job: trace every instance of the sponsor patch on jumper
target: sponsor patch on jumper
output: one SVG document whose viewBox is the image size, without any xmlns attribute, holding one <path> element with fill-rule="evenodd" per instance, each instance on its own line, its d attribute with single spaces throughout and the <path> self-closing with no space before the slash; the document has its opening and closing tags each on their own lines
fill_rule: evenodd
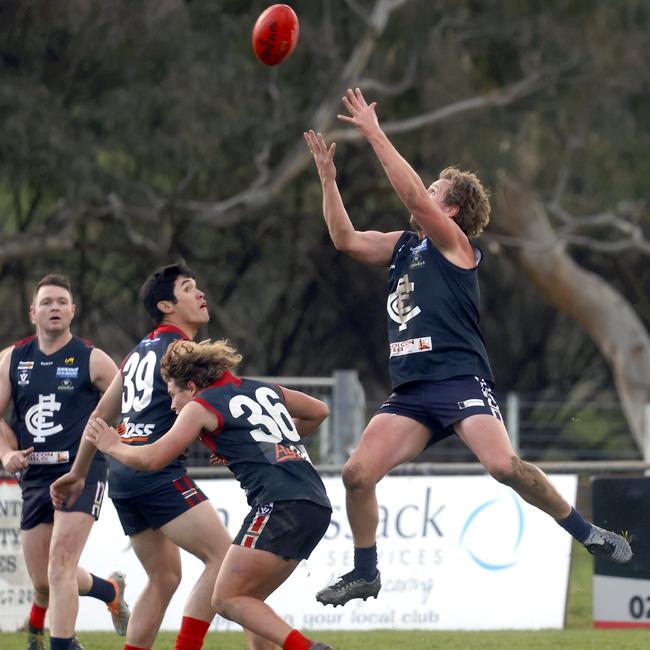
<svg viewBox="0 0 650 650">
<path fill-rule="evenodd" d="M 17 369 L 20 370 L 29 370 L 33 369 L 34 363 L 33 361 L 19 361 L 18 364 Z"/>
<path fill-rule="evenodd" d="M 458 403 L 459 410 L 460 409 L 475 407 L 481 407 L 486 405 L 482 399 L 470 399 Z"/>
<path fill-rule="evenodd" d="M 431 351 L 432 348 L 431 337 L 423 337 L 390 343 L 390 357 L 393 357 L 423 352 Z"/>
<path fill-rule="evenodd" d="M 66 378 L 77 378 L 78 376 L 79 367 L 63 367 L 59 366 L 56 370 L 56 376 Z"/>
<path fill-rule="evenodd" d="M 69 451 L 51 451 L 33 452 L 27 456 L 27 461 L 29 465 L 37 465 L 60 464 L 69 462 Z"/>
<path fill-rule="evenodd" d="M 409 266 L 410 269 L 414 269 L 424 267 L 425 263 L 424 259 L 420 253 L 419 252 L 414 254 L 410 263 Z"/>
</svg>

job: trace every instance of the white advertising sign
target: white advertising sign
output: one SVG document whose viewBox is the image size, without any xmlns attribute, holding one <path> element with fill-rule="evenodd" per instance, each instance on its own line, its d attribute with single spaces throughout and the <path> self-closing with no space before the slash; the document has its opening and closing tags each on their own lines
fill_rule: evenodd
<svg viewBox="0 0 650 650">
<path fill-rule="evenodd" d="M 0 479 L 0 632 L 13 632 L 22 627 L 29 613 L 33 595 L 32 584 L 25 565 L 20 540 L 20 520 L 22 508 L 21 491 L 17 481 L 10 479 Z"/>
<path fill-rule="evenodd" d="M 620 577 L 596 574 L 593 578 L 593 610 L 594 626 L 601 628 L 650 628 L 650 580 L 640 578 Z"/>
<path fill-rule="evenodd" d="M 383 587 L 377 600 L 351 601 L 344 607 L 326 607 L 315 601 L 315 593 L 352 567 L 353 549 L 345 513 L 345 493 L 339 477 L 324 479 L 334 510 L 330 529 L 308 561 L 302 563 L 284 585 L 268 601 L 293 627 L 305 629 L 417 629 L 446 630 L 563 628 L 570 563 L 571 537 L 545 514 L 522 501 L 513 491 L 487 476 L 466 477 L 386 477 L 378 486 L 379 513 L 378 542 Z M 95 525 L 82 557 L 82 566 L 103 577 L 115 569 L 124 570 L 127 576 L 127 602 L 134 603 L 145 583 L 145 575 L 122 531 L 110 499 L 106 499 L 99 522 Z M 233 479 L 197 481 L 223 516 L 230 533 L 235 535 L 248 509 L 243 492 Z M 183 580 L 163 620 L 163 629 L 179 629 L 184 602 L 201 571 L 201 562 L 183 553 Z M 97 600 L 81 598 L 77 630 L 113 629 L 106 608 Z M 576 503 L 577 476 L 551 476 L 552 482 L 570 504 Z M 213 623 L 213 629 L 239 629 L 229 622 L 217 617 Z"/>
</svg>

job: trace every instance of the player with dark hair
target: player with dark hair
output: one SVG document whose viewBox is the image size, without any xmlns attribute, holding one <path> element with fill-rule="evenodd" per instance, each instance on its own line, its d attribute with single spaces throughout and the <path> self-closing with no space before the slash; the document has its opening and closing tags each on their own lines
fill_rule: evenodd
<svg viewBox="0 0 650 650">
<path fill-rule="evenodd" d="M 567 503 L 542 471 L 515 455 L 493 394 L 493 378 L 479 325 L 478 267 L 483 253 L 469 241 L 480 234 L 489 221 L 490 207 L 488 193 L 474 174 L 448 167 L 428 188 L 381 130 L 375 111 L 376 103 L 367 104 L 360 90 L 348 90 L 342 101 L 349 114 L 337 117 L 354 126 L 371 145 L 395 191 L 411 215 L 416 231 L 357 231 L 348 217 L 336 182 L 335 143 L 328 147 L 321 134 L 305 133 L 305 139 L 315 161 L 323 188 L 323 212 L 333 245 L 362 263 L 389 268 L 388 302 L 389 366 L 393 391 L 364 430 L 359 444 L 344 466 L 342 478 L 346 489 L 346 508 L 354 543 L 354 569 L 317 595 L 320 602 L 337 606 L 353 598 L 377 597 L 381 585 L 377 562 L 376 533 L 378 514 L 375 486 L 391 469 L 414 458 L 429 445 L 456 433 L 495 479 L 513 488 L 523 499 L 551 516 L 591 552 L 618 563 L 627 563 L 633 554 L 625 538 L 592 525 Z"/>
<path fill-rule="evenodd" d="M 90 421 L 85 434 L 101 450 L 129 466 L 142 471 L 157 471 L 198 438 L 215 453 L 217 461 L 231 470 L 245 491 L 251 509 L 224 560 L 212 596 L 213 604 L 219 613 L 281 646 L 285 650 L 328 649 L 327 645 L 309 639 L 284 621 L 263 601 L 287 579 L 302 559 L 307 559 L 328 528 L 331 516 L 331 506 L 321 479 L 312 465 L 300 439 L 315 430 L 328 416 L 328 408 L 324 403 L 301 392 L 260 381 L 237 377 L 233 372 L 242 358 L 226 340 L 213 342 L 176 341 L 169 348 L 161 361 L 161 374 L 167 382 L 173 408 L 180 416 L 166 435 L 145 449 L 122 444 L 119 434 L 102 420 Z"/>
<path fill-rule="evenodd" d="M 152 647 L 168 605 L 181 580 L 180 547 L 201 560 L 205 566 L 186 603 L 176 645 L 176 650 L 200 650 L 215 612 L 211 602 L 212 589 L 222 561 L 231 540 L 220 518 L 203 492 L 186 473 L 183 450 L 179 451 L 154 473 L 136 470 L 112 458 L 110 464 L 109 492 L 123 528 L 147 574 L 147 584 L 134 605 L 126 636 L 125 650 L 148 649 Z M 175 420 L 167 387 L 160 374 L 160 361 L 172 341 L 192 339 L 209 318 L 206 299 L 189 267 L 179 263 L 159 268 L 143 284 L 140 296 L 156 327 L 135 346 L 122 362 L 120 370 L 91 417 L 111 422 L 121 414 L 119 428 L 125 447 L 141 448 L 145 455 L 156 441 L 165 437 Z M 52 484 L 51 495 L 57 508 L 76 499 L 96 448 L 85 440 L 71 471 Z M 259 650 L 269 647 L 265 640 L 249 637 L 250 647 Z"/>
<path fill-rule="evenodd" d="M 80 496 L 75 504 L 55 513 L 49 495 L 50 483 L 69 469 L 77 453 L 83 429 L 91 412 L 117 372 L 117 367 L 106 353 L 72 334 L 70 328 L 75 312 L 69 281 L 64 275 L 50 274 L 39 280 L 33 295 L 29 313 L 37 334 L 20 341 L 2 352 L 0 364 L 0 416 L 13 404 L 12 430 L 4 424 L 0 442 L 0 454 L 5 471 L 22 474 L 20 481 L 22 491 L 21 540 L 26 563 L 34 588 L 34 598 L 29 619 L 28 650 L 45 650 L 44 619 L 49 605 L 51 648 L 58 650 L 82 647 L 74 635 L 79 593 L 99 599 L 108 604 L 117 634 L 125 634 L 129 613 L 124 600 L 124 575 L 116 571 L 105 581 L 77 565 L 93 524 L 99 516 L 105 488 L 107 462 L 101 454 L 96 456 L 80 489 Z"/>
</svg>

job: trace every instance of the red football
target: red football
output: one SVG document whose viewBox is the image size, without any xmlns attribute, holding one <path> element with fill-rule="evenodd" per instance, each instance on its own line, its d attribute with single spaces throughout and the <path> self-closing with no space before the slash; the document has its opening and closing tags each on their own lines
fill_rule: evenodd
<svg viewBox="0 0 650 650">
<path fill-rule="evenodd" d="M 274 4 L 261 13 L 254 26 L 252 34 L 252 44 L 255 55 L 259 61 L 266 65 L 272 66 L 281 63 L 295 48 L 299 35 L 299 24 L 297 16 L 293 9 L 285 4 Z"/>
</svg>

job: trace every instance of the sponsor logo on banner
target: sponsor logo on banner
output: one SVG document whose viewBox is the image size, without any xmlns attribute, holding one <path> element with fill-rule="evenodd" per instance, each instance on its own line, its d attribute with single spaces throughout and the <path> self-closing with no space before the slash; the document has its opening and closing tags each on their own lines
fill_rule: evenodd
<svg viewBox="0 0 650 650">
<path fill-rule="evenodd" d="M 409 340 L 394 342 L 390 343 L 390 357 L 400 356 L 417 353 L 430 351 L 432 348 L 431 337 L 421 337 L 423 338 L 407 339 Z"/>
<path fill-rule="evenodd" d="M 518 553 L 525 530 L 525 516 L 519 498 L 513 492 L 501 499 L 491 499 L 479 505 L 469 516 L 461 531 L 459 545 L 467 554 L 477 566 L 488 571 L 499 571 L 507 569 L 518 563 L 520 559 Z M 491 532 L 490 528 L 494 519 L 493 513 L 497 508 L 513 509 L 507 516 L 515 525 L 508 528 L 496 547 L 492 548 L 485 544 L 485 540 L 490 538 Z"/>
</svg>

